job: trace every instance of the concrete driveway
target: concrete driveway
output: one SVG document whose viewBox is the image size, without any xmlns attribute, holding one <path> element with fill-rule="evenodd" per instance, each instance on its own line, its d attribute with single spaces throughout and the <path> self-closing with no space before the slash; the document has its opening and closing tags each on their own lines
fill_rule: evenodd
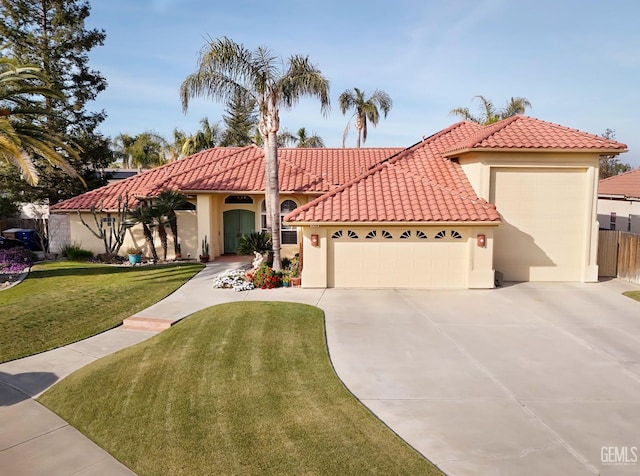
<svg viewBox="0 0 640 476">
<path fill-rule="evenodd" d="M 639 288 L 616 279 L 594 284 L 550 284 L 528 283 L 508 285 L 500 289 L 476 291 L 326 290 L 317 304 L 326 312 L 329 350 L 339 376 L 357 397 L 404 439 L 450 475 L 640 475 L 640 303 L 619 294 L 624 290 Z"/>
</svg>

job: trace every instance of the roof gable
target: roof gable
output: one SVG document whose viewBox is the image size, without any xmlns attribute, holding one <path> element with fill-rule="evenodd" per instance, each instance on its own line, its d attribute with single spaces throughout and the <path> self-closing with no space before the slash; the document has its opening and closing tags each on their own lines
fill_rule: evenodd
<svg viewBox="0 0 640 476">
<path fill-rule="evenodd" d="M 543 150 L 589 151 L 617 153 L 626 151 L 627 145 L 603 137 L 522 115 L 516 115 L 490 125 L 483 126 L 475 133 L 458 142 L 445 152 L 446 157 L 473 150 L 494 149 L 527 149 L 528 151 Z"/>
</svg>

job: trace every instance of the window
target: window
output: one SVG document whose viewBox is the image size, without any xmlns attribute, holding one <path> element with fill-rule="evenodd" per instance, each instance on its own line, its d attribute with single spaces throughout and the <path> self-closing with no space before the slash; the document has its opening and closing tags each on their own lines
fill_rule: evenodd
<svg viewBox="0 0 640 476">
<path fill-rule="evenodd" d="M 457 239 L 462 239 L 462 235 L 457 231 L 456 230 L 452 230 L 450 233 L 452 238 Z"/>
<path fill-rule="evenodd" d="M 297 208 L 297 204 L 291 200 L 286 200 L 281 203 L 280 209 L 281 231 L 281 244 L 297 244 L 297 228 L 284 225 L 283 222 L 283 218 Z"/>
<path fill-rule="evenodd" d="M 442 239 L 446 237 L 446 233 L 445 230 L 441 230 L 433 237 L 436 239 Z"/>
<path fill-rule="evenodd" d="M 372 239 L 376 238 L 377 234 L 377 232 L 376 230 L 372 230 L 367 234 L 365 238 L 368 239 Z"/>
<path fill-rule="evenodd" d="M 407 239 L 411 237 L 411 232 L 410 230 L 406 230 L 401 234 L 400 239 Z"/>
<path fill-rule="evenodd" d="M 416 235 L 418 239 L 427 239 L 427 235 L 422 231 L 418 230 L 417 232 L 416 230 Z"/>
<path fill-rule="evenodd" d="M 284 200 L 281 204 L 280 208 L 281 240 L 281 244 L 298 244 L 297 235 L 297 227 L 284 226 L 282 218 L 297 208 L 297 204 L 292 200 Z M 262 201 L 261 208 L 261 225 L 262 231 L 271 232 L 267 227 L 266 205 L 264 200 Z"/>
<path fill-rule="evenodd" d="M 382 230 L 381 234 L 384 239 L 392 239 L 392 237 L 391 233 L 385 230 Z"/>
<path fill-rule="evenodd" d="M 610 217 L 610 230 L 616 230 L 616 225 L 617 213 L 615 212 L 611 212 Z"/>
<path fill-rule="evenodd" d="M 339 230 L 333 233 L 331 238 L 334 239 L 338 239 L 342 237 L 342 230 Z"/>
<path fill-rule="evenodd" d="M 358 239 L 358 237 L 357 233 L 351 230 L 348 230 L 347 235 L 349 238 L 354 239 Z"/>
<path fill-rule="evenodd" d="M 248 196 L 244 195 L 233 195 L 225 198 L 225 204 L 252 204 L 254 203 L 252 198 Z"/>
</svg>

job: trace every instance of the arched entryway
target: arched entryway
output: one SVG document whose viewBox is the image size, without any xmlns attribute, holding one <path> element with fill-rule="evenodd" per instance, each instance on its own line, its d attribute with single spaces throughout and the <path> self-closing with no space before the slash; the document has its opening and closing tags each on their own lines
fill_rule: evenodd
<svg viewBox="0 0 640 476">
<path fill-rule="evenodd" d="M 244 234 L 248 234 L 255 231 L 255 213 L 251 211 L 237 209 L 239 210 L 230 210 L 223 212 L 224 246 L 224 254 L 236 253 L 240 237 Z"/>
</svg>

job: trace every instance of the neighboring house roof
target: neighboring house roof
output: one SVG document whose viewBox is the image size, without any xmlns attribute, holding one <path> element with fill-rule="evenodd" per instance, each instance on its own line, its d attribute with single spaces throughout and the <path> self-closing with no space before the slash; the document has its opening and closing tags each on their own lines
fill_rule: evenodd
<svg viewBox="0 0 640 476">
<path fill-rule="evenodd" d="M 523 115 L 516 115 L 496 123 L 479 128 L 477 132 L 465 138 L 446 151 L 443 155 L 449 157 L 473 150 L 492 149 L 525 149 L 529 151 L 567 150 L 582 151 L 591 151 L 601 153 L 617 153 L 626 152 L 627 146 L 614 140 L 609 139 Z"/>
<path fill-rule="evenodd" d="M 618 196 L 626 198 L 640 198 L 640 168 L 600 180 L 598 188 L 598 195 L 603 196 Z"/>
<path fill-rule="evenodd" d="M 430 137 L 387 160 L 349 183 L 310 202 L 287 215 L 284 220 L 289 223 L 346 222 L 440 222 L 444 221 L 499 222 L 500 217 L 494 205 L 488 203 L 477 196 L 459 164 L 443 157 L 440 153 L 482 127 L 474 123 L 462 121 Z"/>
</svg>

